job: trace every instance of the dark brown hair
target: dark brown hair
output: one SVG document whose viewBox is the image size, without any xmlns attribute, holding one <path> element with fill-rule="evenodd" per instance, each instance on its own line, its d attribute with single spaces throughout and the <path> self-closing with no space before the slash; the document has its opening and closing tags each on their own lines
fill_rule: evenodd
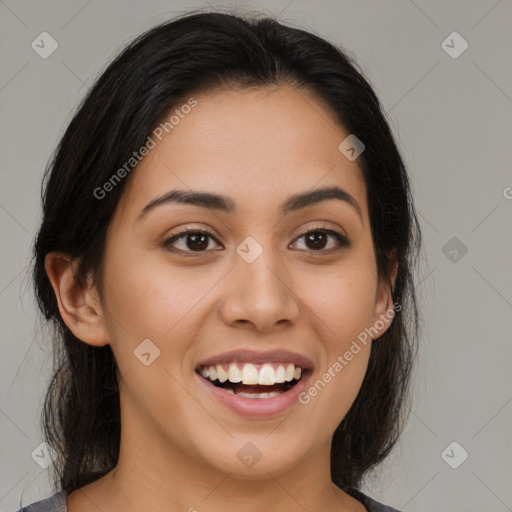
<svg viewBox="0 0 512 512">
<path fill-rule="evenodd" d="M 127 180 L 122 180 L 100 200 L 95 193 L 145 142 L 161 119 L 187 95 L 228 85 L 239 87 L 264 87 L 285 82 L 312 92 L 327 105 L 340 125 L 363 141 L 365 149 L 357 161 L 364 175 L 378 275 L 390 280 L 389 256 L 396 250 L 398 269 L 392 300 L 401 306 L 387 331 L 372 343 L 368 369 L 357 398 L 334 433 L 331 454 L 332 481 L 343 489 L 360 487 L 364 475 L 388 455 L 402 430 L 408 411 L 409 384 L 419 330 L 419 317 L 412 275 L 422 240 L 405 167 L 377 97 L 353 59 L 342 50 L 311 33 L 284 25 L 269 17 L 194 12 L 159 25 L 136 38 L 107 67 L 85 97 L 66 130 L 46 170 L 43 186 L 43 220 L 35 241 L 33 276 L 39 307 L 53 329 L 55 368 L 41 414 L 45 438 L 57 453 L 54 477 L 59 487 L 69 493 L 101 477 L 117 465 L 120 446 L 120 401 L 115 359 L 110 346 L 93 347 L 76 338 L 61 319 L 56 298 L 43 264 L 49 251 L 64 251 L 79 261 L 77 276 L 82 282 L 91 274 L 101 290 L 101 273 L 107 230 Z"/>
</svg>

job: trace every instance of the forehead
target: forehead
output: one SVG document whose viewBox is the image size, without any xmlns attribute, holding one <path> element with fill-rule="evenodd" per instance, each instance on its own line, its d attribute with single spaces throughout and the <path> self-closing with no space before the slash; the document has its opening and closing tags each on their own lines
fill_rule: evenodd
<svg viewBox="0 0 512 512">
<path fill-rule="evenodd" d="M 181 109 L 178 103 L 165 118 L 164 122 L 174 114 L 172 128 L 161 130 L 160 140 L 152 135 L 156 144 L 133 172 L 120 203 L 120 208 L 131 217 L 136 216 L 149 201 L 171 189 L 208 191 L 230 196 L 236 202 L 237 210 L 277 208 L 282 202 L 295 193 L 328 186 L 339 186 L 355 197 L 364 213 L 366 209 L 366 190 L 361 170 L 356 161 L 350 161 L 339 151 L 338 146 L 349 134 L 335 119 L 328 106 L 311 93 L 303 89 L 298 90 L 288 84 L 262 89 L 223 90 L 218 92 L 193 95 L 195 107 Z"/>
</svg>

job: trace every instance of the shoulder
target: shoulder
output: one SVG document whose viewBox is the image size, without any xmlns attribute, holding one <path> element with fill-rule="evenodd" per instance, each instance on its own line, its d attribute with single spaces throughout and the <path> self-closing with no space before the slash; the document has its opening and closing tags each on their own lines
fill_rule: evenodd
<svg viewBox="0 0 512 512">
<path fill-rule="evenodd" d="M 401 512 L 399 510 L 383 504 L 371 498 L 358 489 L 353 488 L 349 488 L 344 490 L 350 495 L 362 503 L 366 508 L 368 512 Z"/>
<path fill-rule="evenodd" d="M 47 498 L 22 507 L 16 512 L 67 512 L 66 498 L 66 494 L 64 491 L 60 491 Z"/>
</svg>

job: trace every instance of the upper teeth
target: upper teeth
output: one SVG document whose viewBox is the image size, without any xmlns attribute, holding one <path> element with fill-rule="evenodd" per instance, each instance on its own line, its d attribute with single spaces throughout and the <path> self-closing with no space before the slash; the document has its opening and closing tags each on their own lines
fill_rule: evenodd
<svg viewBox="0 0 512 512">
<path fill-rule="evenodd" d="M 285 365 L 279 364 L 276 369 L 269 363 L 263 364 L 259 370 L 256 366 L 250 363 L 240 363 L 241 369 L 238 363 L 233 362 L 229 364 L 227 372 L 222 365 L 202 366 L 200 372 L 203 377 L 208 378 L 213 381 L 218 380 L 222 383 L 227 380 L 232 383 L 237 383 L 241 382 L 248 385 L 254 384 L 271 385 L 278 383 L 290 382 L 295 379 L 297 380 L 301 378 L 301 367 L 297 367 L 291 363 Z"/>
</svg>

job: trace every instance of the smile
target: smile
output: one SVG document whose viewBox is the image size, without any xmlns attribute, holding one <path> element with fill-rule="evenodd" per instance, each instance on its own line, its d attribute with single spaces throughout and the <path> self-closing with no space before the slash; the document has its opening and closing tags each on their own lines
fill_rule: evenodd
<svg viewBox="0 0 512 512">
<path fill-rule="evenodd" d="M 207 366 L 200 366 L 197 370 L 200 375 L 215 386 L 222 389 L 226 392 L 250 399 L 266 399 L 276 397 L 288 391 L 301 380 L 304 369 L 291 363 L 266 363 L 257 365 L 251 363 L 232 362 Z"/>
<path fill-rule="evenodd" d="M 298 397 L 306 389 L 308 381 L 313 372 L 313 363 L 309 358 L 301 354 L 285 350 L 276 350 L 263 352 L 251 350 L 235 350 L 212 356 L 199 362 L 195 368 L 195 374 L 201 388 L 205 391 L 207 396 L 223 408 L 235 413 L 240 416 L 266 418 L 282 414 L 298 403 L 301 407 Z"/>
</svg>

